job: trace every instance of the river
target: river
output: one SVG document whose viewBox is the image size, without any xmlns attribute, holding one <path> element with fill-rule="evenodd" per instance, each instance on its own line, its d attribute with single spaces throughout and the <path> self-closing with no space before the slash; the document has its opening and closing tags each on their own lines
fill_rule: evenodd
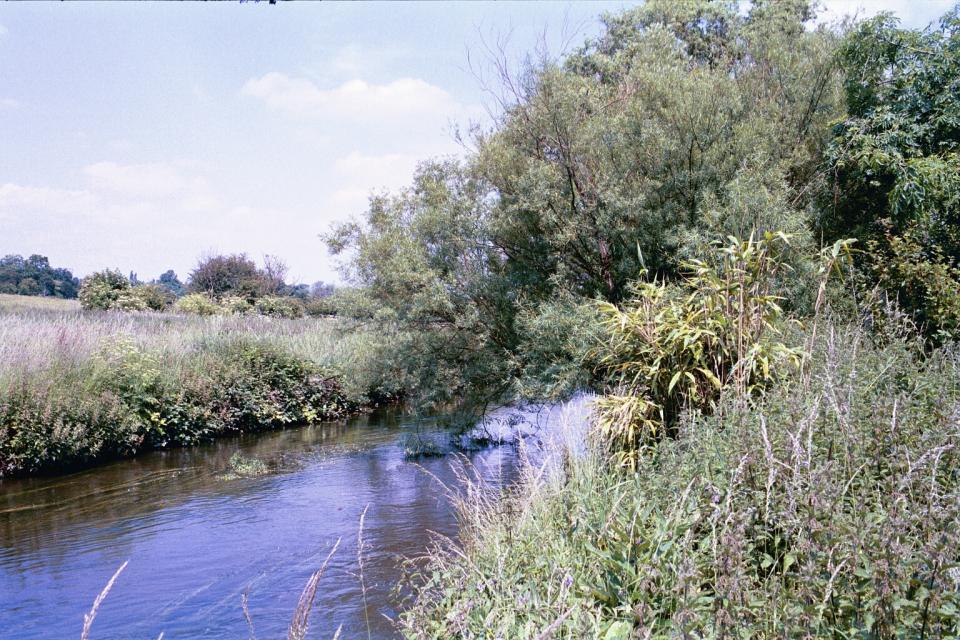
<svg viewBox="0 0 960 640">
<path fill-rule="evenodd" d="M 342 624 L 342 638 L 367 637 L 367 621 L 373 639 L 397 636 L 391 621 L 397 614 L 396 584 L 401 575 L 400 558 L 420 555 L 428 548 L 431 532 L 455 536 L 456 519 L 440 481 L 455 487 L 454 456 L 406 461 L 402 436 L 415 429 L 442 442 L 445 436 L 430 424 L 416 424 L 398 413 L 382 412 L 344 422 L 302 427 L 223 440 L 193 448 L 156 452 L 60 477 L 0 481 L 0 639 L 80 638 L 83 616 L 114 571 L 126 560 L 130 562 L 99 609 L 90 638 L 155 639 L 163 631 L 165 640 L 249 637 L 240 599 L 245 592 L 258 639 L 284 638 L 302 587 L 341 537 L 342 541 L 320 582 L 311 618 L 310 638 L 331 638 Z M 516 467 L 514 447 L 490 447 L 467 455 L 480 474 L 494 483 L 509 482 Z M 266 462 L 272 473 L 256 477 L 235 477 L 228 460 L 237 452 Z M 367 605 L 364 609 L 357 560 L 358 519 L 366 506 L 364 575 Z"/>
</svg>

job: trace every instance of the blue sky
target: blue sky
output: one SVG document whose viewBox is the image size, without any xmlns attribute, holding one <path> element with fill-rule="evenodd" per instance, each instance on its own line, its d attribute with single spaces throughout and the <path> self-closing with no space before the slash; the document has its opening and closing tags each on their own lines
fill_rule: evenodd
<svg viewBox="0 0 960 640">
<path fill-rule="evenodd" d="M 318 238 L 332 223 L 361 213 L 370 191 L 404 187 L 418 159 L 462 152 L 452 136 L 453 126 L 485 121 L 490 102 L 467 65 L 467 51 L 480 56 L 484 42 L 509 33 L 509 50 L 520 53 L 534 47 L 545 31 L 549 49 L 556 54 L 572 35 L 574 45 L 599 29 L 598 15 L 633 4 L 629 2 L 558 3 L 311 3 L 270 6 L 264 3 L 0 3 L 0 253 L 40 253 L 82 275 L 106 266 L 134 272 L 147 280 L 172 267 L 184 278 L 202 253 L 245 252 L 259 260 L 265 254 L 278 255 L 289 264 L 293 280 L 337 280 L 335 265 Z M 825 1 L 828 16 L 894 10 L 908 26 L 924 26 L 951 6 L 950 0 Z"/>
</svg>

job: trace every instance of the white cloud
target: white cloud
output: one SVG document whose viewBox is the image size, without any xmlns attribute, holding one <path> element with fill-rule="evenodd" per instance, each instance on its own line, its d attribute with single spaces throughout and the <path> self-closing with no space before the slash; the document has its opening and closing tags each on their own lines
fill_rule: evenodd
<svg viewBox="0 0 960 640">
<path fill-rule="evenodd" d="M 0 218 L 14 222 L 22 222 L 37 212 L 59 216 L 73 216 L 96 210 L 100 204 L 95 194 L 85 190 L 71 190 L 46 187 L 26 186 L 10 183 L 0 185 Z"/>
<path fill-rule="evenodd" d="M 101 162 L 83 167 L 86 187 L 71 189 L 10 183 L 0 185 L 0 220 L 9 231 L 5 238 L 11 245 L 54 256 L 68 247 L 77 254 L 69 263 L 80 275 L 106 267 L 135 268 L 150 277 L 172 267 L 184 274 L 203 250 L 210 248 L 232 252 L 260 250 L 283 255 L 283 243 L 291 227 L 291 216 L 285 211 L 228 204 L 209 183 L 200 167 L 181 162 L 140 164 Z"/>
<path fill-rule="evenodd" d="M 352 152 L 346 156 L 337 159 L 334 163 L 334 170 L 341 179 L 341 183 L 364 186 L 369 190 L 383 188 L 390 190 L 402 188 L 410 183 L 410 179 L 418 163 L 425 158 L 418 155 L 403 154 L 364 155 L 358 152 Z"/>
<path fill-rule="evenodd" d="M 102 162 L 86 166 L 83 171 L 93 186 L 99 189 L 137 197 L 166 197 L 177 193 L 185 189 L 187 181 L 178 171 L 169 165 L 160 163 L 154 164 L 144 164 L 124 165 L 112 162 Z"/>
<path fill-rule="evenodd" d="M 10 98 L 0 98 L 0 108 L 4 108 L 13 109 L 20 107 L 21 103 L 17 100 Z"/>
<path fill-rule="evenodd" d="M 483 113 L 478 107 L 461 104 L 446 90 L 417 78 L 401 78 L 385 84 L 372 84 L 360 79 L 353 79 L 331 89 L 323 89 L 309 79 L 292 77 L 279 72 L 270 72 L 260 77 L 248 80 L 241 90 L 242 94 L 263 100 L 268 107 L 294 115 L 356 120 L 381 121 L 385 120 L 394 121 L 412 117 L 429 119 L 441 124 L 448 120 L 479 116 Z"/>
</svg>

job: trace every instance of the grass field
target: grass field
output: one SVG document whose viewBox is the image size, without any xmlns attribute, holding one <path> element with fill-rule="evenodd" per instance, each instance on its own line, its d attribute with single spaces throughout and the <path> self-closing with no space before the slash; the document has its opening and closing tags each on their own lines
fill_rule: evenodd
<svg viewBox="0 0 960 640">
<path fill-rule="evenodd" d="M 0 474 L 25 473 L 87 463 L 158 447 L 191 444 L 223 433 L 273 428 L 286 424 L 338 417 L 346 412 L 396 395 L 399 390 L 381 361 L 389 340 L 355 323 L 331 318 L 282 319 L 259 316 L 220 315 L 204 317 L 172 313 L 84 311 L 73 301 L 3 295 L 0 299 Z"/>
<path fill-rule="evenodd" d="M 79 303 L 76 299 L 71 300 L 58 298 L 35 296 L 26 296 L 7 294 L 0 294 L 0 313 L 31 311 L 59 311 L 63 312 L 76 311 L 80 309 Z"/>
</svg>

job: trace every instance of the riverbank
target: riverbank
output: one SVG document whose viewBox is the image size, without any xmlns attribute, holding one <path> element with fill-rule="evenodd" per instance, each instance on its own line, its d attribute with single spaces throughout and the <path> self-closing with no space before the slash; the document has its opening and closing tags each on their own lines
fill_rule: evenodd
<svg viewBox="0 0 960 640">
<path fill-rule="evenodd" d="M 747 406 L 726 402 L 713 417 L 687 416 L 678 434 L 640 457 L 633 473 L 619 467 L 600 450 L 565 457 L 563 467 L 528 466 L 518 489 L 505 494 L 477 483 L 459 504 L 460 541 L 439 540 L 428 567 L 412 578 L 416 594 L 402 619 L 405 636 L 412 639 L 463 637 L 545 638 L 722 637 L 749 631 L 750 637 L 956 637 L 960 631 L 960 583 L 956 571 L 960 541 L 960 484 L 956 473 L 960 435 L 960 359 L 954 347 L 924 355 L 920 341 L 888 335 L 882 343 L 853 327 L 822 327 L 806 371 Z"/>
<path fill-rule="evenodd" d="M 0 476 L 57 472 L 156 449 L 191 445 L 227 434 L 245 433 L 340 418 L 399 396 L 403 386 L 380 361 L 392 337 L 367 331 L 363 325 L 330 318 L 283 319 L 233 316 L 203 317 L 142 312 L 85 312 L 63 305 L 5 304 L 0 310 Z"/>
</svg>

